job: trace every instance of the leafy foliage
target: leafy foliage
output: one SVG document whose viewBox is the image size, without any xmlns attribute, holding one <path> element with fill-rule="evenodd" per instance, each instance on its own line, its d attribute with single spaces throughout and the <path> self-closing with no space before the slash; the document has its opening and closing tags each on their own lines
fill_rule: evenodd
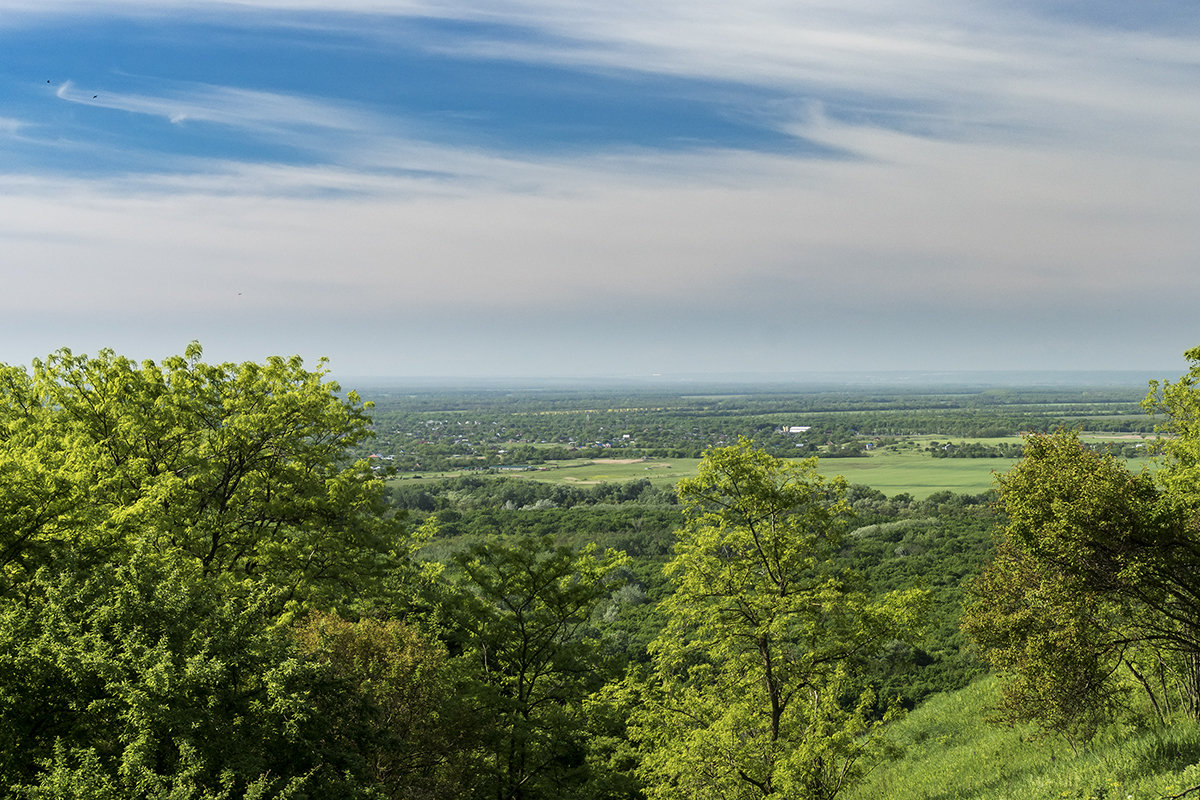
<svg viewBox="0 0 1200 800">
<path fill-rule="evenodd" d="M 138 365 L 107 350 L 92 359 L 63 350 L 33 365 L 32 373 L 5 366 L 0 384 L 0 474 L 10 488 L 0 509 L 0 563 L 6 585 L 57 559 L 120 559 L 136 546 L 150 546 L 197 562 L 204 577 L 226 583 L 266 581 L 284 590 L 284 599 L 301 599 L 335 583 L 341 590 L 325 592 L 325 602 L 380 570 L 397 529 L 384 512 L 382 483 L 368 478 L 363 465 L 349 462 L 346 454 L 370 434 L 364 408 L 354 395 L 343 401 L 321 371 L 306 371 L 299 359 L 270 358 L 265 364 L 204 365 L 198 345 L 192 344 L 186 356 Z"/>
<path fill-rule="evenodd" d="M 205 365 L 197 344 L 183 356 L 139 365 L 105 350 L 93 359 L 63 350 L 29 370 L 0 368 L 0 593 L 0 786 L 29 796 L 216 797 L 354 796 L 364 772 L 326 745 L 325 724 L 310 699 L 330 687 L 318 662 L 301 657 L 289 622 L 293 613 L 313 604 L 352 607 L 355 591 L 376 587 L 382 574 L 406 569 L 399 522 L 385 510 L 381 483 L 347 455 L 369 432 L 363 404 L 294 359 L 271 358 L 265 364 Z"/>
<path fill-rule="evenodd" d="M 307 741 L 311 732 L 304 697 L 313 676 L 292 658 L 292 640 L 287 628 L 271 624 L 275 598 L 268 592 L 222 597 L 197 576 L 195 566 L 142 553 L 109 572 L 79 573 L 40 571 L 23 588 L 24 603 L 6 603 L 0 616 L 0 738 L 0 778 L 13 793 L 43 796 L 52 785 L 108 787 L 97 796 L 194 797 L 240 796 L 246 792 L 341 784 L 337 774 L 327 774 Z"/>
<path fill-rule="evenodd" d="M 1156 386 L 1146 404 L 1167 414 L 1164 465 L 1154 474 L 1133 474 L 1111 456 L 1092 452 L 1072 432 L 1028 438 L 1025 459 L 1000 479 L 1000 495 L 1007 518 L 996 557 L 974 588 L 974 597 L 963 624 L 993 664 L 1015 675 L 1005 688 L 1003 708 L 1011 719 L 1034 719 L 1049 730 L 1076 739 L 1089 739 L 1121 704 L 1122 685 L 1138 685 L 1160 717 L 1178 708 L 1191 719 L 1200 719 L 1200 593 L 1194 579 L 1200 567 L 1200 528 L 1197 524 L 1196 458 L 1200 430 L 1195 426 L 1200 349 L 1188 351 L 1193 370 L 1180 383 Z"/>
<path fill-rule="evenodd" d="M 680 483 L 687 519 L 668 569 L 676 591 L 664 602 L 668 625 L 652 647 L 653 663 L 632 713 L 633 734 L 646 752 L 642 768 L 651 797 L 757 797 L 832 798 L 855 777 L 858 761 L 876 741 L 880 723 L 868 720 L 875 698 L 855 683 L 854 671 L 883 639 L 915 629 L 923 605 L 921 592 L 896 592 L 874 602 L 832 563 L 850 510 L 843 497 L 845 484 L 821 480 L 811 462 L 794 463 L 774 458 L 743 440 L 736 446 L 708 451 L 697 479 Z"/>
<path fill-rule="evenodd" d="M 320 691 L 314 694 L 313 719 L 321 723 L 321 746 L 326 763 L 341 763 L 343 771 L 360 776 L 360 782 L 380 797 L 421 799 L 459 796 L 469 784 L 473 766 L 470 755 L 479 744 L 485 721 L 460 701 L 464 680 L 440 643 L 400 621 L 367 619 L 351 622 L 331 614 L 311 612 L 296 629 L 301 656 L 319 665 Z"/>
<path fill-rule="evenodd" d="M 592 548 L 578 553 L 547 540 L 527 538 L 513 542 L 498 540 L 478 544 L 455 558 L 463 591 L 454 617 L 466 659 L 473 663 L 475 702 L 485 711 L 492 729 L 480 767 L 479 796 L 511 800 L 565 791 L 587 781 L 584 698 L 598 690 L 607 678 L 599 642 L 589 627 L 595 606 L 612 592 L 625 556 L 611 551 L 597 556 Z"/>
</svg>

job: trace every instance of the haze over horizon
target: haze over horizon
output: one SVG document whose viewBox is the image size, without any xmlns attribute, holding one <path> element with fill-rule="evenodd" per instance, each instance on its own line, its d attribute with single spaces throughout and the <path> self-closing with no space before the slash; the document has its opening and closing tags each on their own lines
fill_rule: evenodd
<svg viewBox="0 0 1200 800">
<path fill-rule="evenodd" d="M 811 372 L 1058 370 L 1183 372 L 1183 351 L 1200 343 L 1193 312 L 1200 286 L 1200 12 L 1193 2 L 882 2 L 878 0 L 612 3 L 551 0 L 244 0 L 240 2 L 0 0 L 0 336 L 0 362 L 24 363 L 62 347 L 159 359 L 199 339 L 209 360 L 258 360 L 270 354 L 328 356 L 337 375 L 487 377 L 517 376 L 792 375 Z"/>
</svg>

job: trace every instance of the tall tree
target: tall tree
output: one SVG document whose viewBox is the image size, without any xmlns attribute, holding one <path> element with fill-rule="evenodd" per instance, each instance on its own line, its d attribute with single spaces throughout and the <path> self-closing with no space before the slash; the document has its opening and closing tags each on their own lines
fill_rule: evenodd
<svg viewBox="0 0 1200 800">
<path fill-rule="evenodd" d="M 307 606 L 353 608 L 358 591 L 374 592 L 384 574 L 407 570 L 401 523 L 385 513 L 381 482 L 348 455 L 370 432 L 363 402 L 295 359 L 270 358 L 264 363 L 206 365 L 195 343 L 182 356 L 138 364 L 105 350 L 93 358 L 63 350 L 27 369 L 0 365 L 0 783 L 6 792 L 33 797 L 273 797 L 301 791 L 309 796 L 352 797 L 363 773 L 345 751 L 334 750 L 313 698 L 321 691 L 348 692 L 326 678 L 329 665 L 303 655 L 289 621 Z"/>
<path fill-rule="evenodd" d="M 476 680 L 475 700 L 490 728 L 481 764 L 477 796 L 504 800 L 563 795 L 587 780 L 584 700 L 609 677 L 591 620 L 598 602 L 609 597 L 617 583 L 616 571 L 626 560 L 623 554 L 610 551 L 599 555 L 592 547 L 579 553 L 555 544 L 549 537 L 525 537 L 513 541 L 487 540 L 456 558 L 461 591 L 455 623 L 462 636 L 463 656 Z"/>
<path fill-rule="evenodd" d="M 1194 579 L 1200 568 L 1200 530 L 1191 511 L 1195 490 L 1185 479 L 1197 432 L 1173 416 L 1167 426 L 1178 438 L 1167 443 L 1168 459 L 1157 474 L 1134 474 L 1112 456 L 1095 453 L 1070 432 L 1027 438 L 1024 459 L 999 480 L 999 496 L 1007 521 L 998 540 L 997 556 L 975 585 L 963 624 L 988 660 L 1012 676 L 1005 691 L 1004 709 L 1012 718 L 1033 720 L 1072 739 L 1087 739 L 1118 706 L 1122 684 L 1140 686 L 1161 714 L 1171 710 L 1176 695 L 1189 718 L 1200 719 L 1200 590 Z M 1182 392 L 1169 388 L 1163 407 L 1174 416 L 1195 400 L 1192 388 Z"/>
<path fill-rule="evenodd" d="M 876 741 L 880 723 L 871 719 L 876 698 L 855 679 L 856 668 L 884 642 L 904 635 L 918 626 L 925 594 L 908 590 L 874 600 L 833 564 L 849 514 L 843 479 L 825 480 L 816 472 L 815 458 L 797 463 L 772 457 L 743 439 L 737 445 L 708 450 L 695 477 L 678 484 L 687 518 L 667 569 L 676 589 L 664 605 L 670 622 L 652 647 L 653 665 L 632 709 L 631 731 L 644 750 L 643 773 L 651 798 L 832 798 L 853 780 L 860 759 Z"/>
</svg>

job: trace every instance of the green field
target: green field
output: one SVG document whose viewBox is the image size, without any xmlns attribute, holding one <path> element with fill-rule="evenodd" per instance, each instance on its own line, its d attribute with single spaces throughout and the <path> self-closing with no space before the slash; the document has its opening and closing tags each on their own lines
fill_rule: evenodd
<svg viewBox="0 0 1200 800">
<path fill-rule="evenodd" d="M 977 494 L 994 487 L 995 475 L 1007 471 L 1015 461 L 1009 458 L 932 458 L 923 448 L 931 441 L 952 441 L 946 437 L 929 436 L 908 438 L 912 445 L 896 450 L 880 450 L 863 457 L 819 459 L 818 470 L 826 476 L 843 475 L 850 483 L 870 486 L 889 496 L 905 492 L 920 500 L 940 491 Z M 682 478 L 695 476 L 698 459 L 576 459 L 565 461 L 548 462 L 536 469 L 518 470 L 498 470 L 496 474 L 519 479 L 578 485 L 592 485 L 604 482 L 621 483 L 647 478 L 656 486 L 670 486 Z M 457 472 L 423 473 L 417 480 L 428 481 L 469 473 Z M 1016 437 L 1001 439 L 952 439 L 957 443 L 975 441 L 987 444 L 1021 441 Z M 1128 463 L 1135 472 L 1147 460 L 1138 458 Z M 398 475 L 397 479 L 414 479 L 414 475 Z"/>
<path fill-rule="evenodd" d="M 652 459 L 631 461 L 622 459 L 601 459 L 575 462 L 558 462 L 547 464 L 545 470 L 517 473 L 516 476 L 547 482 L 557 483 L 594 484 L 604 482 L 626 482 L 648 478 L 655 486 L 672 485 L 682 478 L 695 476 L 699 459 Z"/>
<path fill-rule="evenodd" d="M 899 453 L 881 453 L 861 458 L 822 459 L 818 463 L 818 470 L 826 476 L 843 475 L 849 482 L 868 485 L 890 495 L 908 491 L 918 500 L 936 492 L 947 490 L 959 493 L 980 493 L 992 485 L 994 471 L 1005 471 L 1012 463 L 1006 459 L 934 459 L 925 454 L 903 452 Z M 698 459 L 651 459 L 629 463 L 607 460 L 554 462 L 541 469 L 522 471 L 500 471 L 500 475 L 519 479 L 578 485 L 592 485 L 604 482 L 621 483 L 646 478 L 657 486 L 672 485 L 682 478 L 695 476 Z M 423 474 L 420 480 L 429 481 L 464 473 Z"/>
<path fill-rule="evenodd" d="M 890 496 L 905 491 L 920 499 L 936 492 L 947 490 L 959 493 L 977 493 L 985 491 L 992 485 L 994 472 L 1007 470 L 1013 462 L 1008 459 L 935 459 L 923 452 L 883 452 L 860 458 L 820 459 L 818 470 L 826 476 L 842 475 L 851 483 L 866 484 Z M 656 485 L 670 485 L 682 478 L 695 476 L 698 459 L 652 459 L 645 462 L 624 463 L 613 461 L 562 462 L 543 470 L 511 473 L 511 476 L 547 482 L 587 485 L 602 482 L 623 482 L 646 478 Z"/>
<path fill-rule="evenodd" d="M 850 483 L 867 485 L 890 496 L 903 492 L 910 493 L 915 499 L 923 499 L 931 494 L 942 491 L 975 494 L 985 491 L 993 486 L 995 473 L 1007 471 L 1014 463 L 1013 459 L 993 458 L 934 458 L 924 453 L 904 451 L 877 453 L 865 458 L 821 459 L 818 464 L 819 471 L 826 476 L 843 475 Z"/>
<path fill-rule="evenodd" d="M 551 461 L 536 468 L 517 470 L 496 469 L 495 474 L 506 477 L 552 483 L 583 485 L 592 485 L 600 483 L 623 483 L 646 478 L 657 486 L 674 485 L 680 478 L 696 476 L 698 459 L 648 459 L 644 460 L 608 459 L 575 459 L 564 461 Z M 435 473 L 423 473 L 416 479 L 427 482 L 443 478 L 474 473 L 464 472 L 439 472 Z M 413 475 L 398 475 L 397 479 L 414 479 Z"/>
</svg>

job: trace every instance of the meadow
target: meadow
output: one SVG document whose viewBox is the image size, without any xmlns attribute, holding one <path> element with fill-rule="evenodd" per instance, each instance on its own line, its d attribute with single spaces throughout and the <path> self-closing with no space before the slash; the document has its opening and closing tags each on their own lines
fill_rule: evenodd
<svg viewBox="0 0 1200 800">
<path fill-rule="evenodd" d="M 1007 471 L 1016 461 L 1012 458 L 933 458 L 925 448 L 932 441 L 949 441 L 944 437 L 923 436 L 909 438 L 904 445 L 877 449 L 859 457 L 818 459 L 818 471 L 829 478 L 841 474 L 849 483 L 869 486 L 890 496 L 906 492 L 918 501 L 945 490 L 960 494 L 979 494 L 994 487 L 997 474 Z M 645 479 L 660 488 L 672 486 L 682 478 L 695 477 L 699 458 L 579 458 L 549 461 L 527 469 L 500 469 L 498 473 L 509 477 L 546 483 L 586 486 L 604 483 L 621 483 Z M 396 480 L 415 480 L 426 483 L 471 473 L 467 471 L 445 471 L 434 473 L 404 473 L 396 475 Z M 990 445 L 1020 443 L 1021 437 L 954 438 L 955 444 L 976 443 Z M 1149 458 L 1126 459 L 1132 471 L 1151 463 Z M 1111 440 L 1102 436 L 1084 437 L 1093 441 Z"/>
<path fill-rule="evenodd" d="M 862 457 L 818 459 L 818 471 L 829 478 L 841 474 L 849 483 L 867 485 L 889 496 L 905 492 L 919 500 L 941 491 L 976 494 L 986 491 L 993 485 L 995 473 L 1007 470 L 1014 462 L 1010 459 L 935 459 L 924 453 L 909 451 L 883 451 Z M 695 476 L 698 459 L 653 459 L 636 461 L 595 459 L 547 464 L 543 469 L 505 473 L 515 477 L 551 483 L 587 485 L 605 482 L 624 482 L 646 478 L 654 485 L 673 485 L 682 478 Z"/>
</svg>

